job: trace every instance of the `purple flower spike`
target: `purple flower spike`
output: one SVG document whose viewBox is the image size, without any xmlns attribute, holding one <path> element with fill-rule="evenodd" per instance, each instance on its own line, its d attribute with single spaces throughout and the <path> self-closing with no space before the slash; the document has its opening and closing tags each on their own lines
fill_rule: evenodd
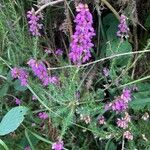
<svg viewBox="0 0 150 150">
<path fill-rule="evenodd" d="M 92 42 L 92 37 L 95 35 L 94 30 L 92 26 L 93 20 L 91 13 L 89 11 L 88 6 L 89 5 L 80 3 L 77 7 L 76 10 L 78 13 L 74 21 L 76 23 L 75 32 L 73 36 L 72 34 L 72 41 L 70 45 L 71 50 L 69 54 L 69 57 L 74 64 L 80 64 L 90 60 L 91 54 L 90 49 L 94 46 Z"/>
<path fill-rule="evenodd" d="M 40 31 L 39 33 L 40 28 L 41 30 L 43 25 L 40 23 L 39 22 L 41 18 L 42 20 L 42 15 L 37 15 L 36 16 L 35 11 L 33 7 L 31 10 L 27 12 L 27 17 L 29 21 L 28 22 L 29 26 L 29 30 L 33 36 L 41 36 Z"/>
<path fill-rule="evenodd" d="M 54 76 L 52 77 L 49 76 L 47 70 L 46 66 L 45 65 L 42 61 L 37 61 L 33 59 L 30 59 L 27 64 L 30 66 L 35 75 L 36 76 L 40 79 L 43 85 L 46 86 L 50 84 L 50 83 L 55 84 L 57 83 L 58 79 L 58 78 Z"/>
<path fill-rule="evenodd" d="M 52 144 L 52 149 L 55 150 L 63 150 L 64 149 L 64 145 L 63 141 L 59 141 Z"/>
<path fill-rule="evenodd" d="M 11 74 L 14 79 L 19 79 L 21 83 L 21 86 L 27 86 L 28 80 L 28 74 L 24 69 L 15 67 L 11 70 Z"/>
<path fill-rule="evenodd" d="M 128 34 L 129 30 L 126 20 L 128 18 L 124 15 L 121 15 L 120 18 L 120 24 L 118 26 L 117 36 L 121 38 L 121 39 L 126 38 L 130 37 L 129 36 Z"/>
</svg>

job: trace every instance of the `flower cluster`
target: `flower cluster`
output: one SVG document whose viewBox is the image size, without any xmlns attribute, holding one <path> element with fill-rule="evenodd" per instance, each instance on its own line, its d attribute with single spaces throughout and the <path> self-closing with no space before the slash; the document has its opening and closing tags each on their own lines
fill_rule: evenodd
<svg viewBox="0 0 150 150">
<path fill-rule="evenodd" d="M 105 110 L 108 110 L 113 109 L 111 110 L 118 112 L 116 113 L 121 112 L 122 112 L 126 110 L 128 107 L 128 102 L 131 101 L 131 90 L 127 89 L 123 89 L 123 91 L 121 95 L 122 96 L 117 97 L 114 101 L 109 103 L 105 105 Z"/>
<path fill-rule="evenodd" d="M 32 68 L 32 70 L 37 77 L 41 80 L 44 86 L 46 86 L 51 83 L 56 84 L 58 83 L 58 78 L 54 76 L 50 77 L 48 74 L 47 69 L 44 63 L 43 62 L 39 62 L 34 59 L 30 59 L 27 64 Z"/>
<path fill-rule="evenodd" d="M 59 140 L 59 141 L 52 144 L 52 149 L 57 150 L 63 150 L 64 149 L 64 145 L 63 141 Z"/>
<path fill-rule="evenodd" d="M 89 124 L 91 121 L 91 119 L 89 115 L 85 116 L 82 114 L 80 114 L 80 120 L 82 120 L 87 124 Z"/>
<path fill-rule="evenodd" d="M 98 119 L 98 123 L 101 125 L 106 124 L 104 116 L 100 116 Z"/>
<path fill-rule="evenodd" d="M 28 22 L 29 26 L 29 30 L 33 36 L 41 36 L 40 31 L 39 33 L 40 28 L 41 30 L 43 25 L 40 23 L 39 22 L 41 18 L 42 20 L 42 15 L 37 15 L 36 16 L 35 11 L 33 7 L 31 10 L 27 12 L 27 17 L 29 21 Z"/>
<path fill-rule="evenodd" d="M 124 133 L 124 137 L 129 140 L 133 140 L 133 136 L 131 132 L 129 131 L 125 131 Z"/>
<path fill-rule="evenodd" d="M 76 23 L 75 32 L 73 36 L 72 37 L 72 41 L 70 45 L 71 49 L 69 56 L 72 62 L 76 64 L 80 64 L 85 62 L 89 60 L 91 56 L 91 54 L 90 49 L 94 46 L 92 42 L 91 41 L 92 37 L 95 35 L 94 30 L 92 26 L 93 21 L 92 16 L 88 8 L 88 6 L 86 3 L 85 5 L 80 3 L 77 7 L 76 10 L 78 13 L 74 21 Z"/>
<path fill-rule="evenodd" d="M 121 118 L 117 118 L 117 123 L 118 127 L 125 129 L 128 128 L 128 124 L 131 120 L 130 116 L 126 111 L 125 116 L 126 117 L 119 119 Z"/>
<path fill-rule="evenodd" d="M 39 118 L 43 120 L 47 119 L 48 118 L 48 114 L 44 112 L 39 112 L 41 113 L 38 113 Z"/>
<path fill-rule="evenodd" d="M 19 79 L 21 83 L 21 86 L 27 86 L 28 80 L 28 74 L 24 69 L 15 67 L 11 70 L 11 74 L 14 79 Z"/>
<path fill-rule="evenodd" d="M 117 97 L 116 99 L 112 104 L 112 110 L 117 112 L 121 112 L 126 110 L 128 107 L 127 103 L 122 99 L 120 98 L 122 97 Z"/>
<path fill-rule="evenodd" d="M 120 39 L 127 38 L 130 36 L 128 35 L 129 29 L 126 21 L 127 17 L 125 15 L 121 15 L 120 18 L 120 24 L 118 26 L 117 36 L 120 37 L 122 38 Z"/>
</svg>

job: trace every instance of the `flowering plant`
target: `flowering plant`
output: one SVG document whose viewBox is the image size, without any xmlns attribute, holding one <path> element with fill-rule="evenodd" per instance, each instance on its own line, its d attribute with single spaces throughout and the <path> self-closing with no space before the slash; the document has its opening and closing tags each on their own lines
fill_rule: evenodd
<svg viewBox="0 0 150 150">
<path fill-rule="evenodd" d="M 149 52 L 150 43 L 147 42 L 149 29 L 148 18 L 145 26 L 146 30 L 141 29 L 140 27 L 144 20 L 138 20 L 134 11 L 130 8 L 134 1 L 130 4 L 117 0 L 115 6 L 113 1 L 102 0 L 101 2 L 88 0 L 84 2 L 59 0 L 51 1 L 39 1 L 35 5 L 35 1 L 30 0 L 22 1 L 5 1 L 0 2 L 0 33 L 1 37 L 0 44 L 0 122 L 0 148 L 22 150 L 44 150 L 48 149 L 59 150 L 88 150 L 86 149 L 95 150 L 99 149 L 112 150 L 120 150 L 149 149 L 150 134 L 149 117 L 150 99 L 150 85 L 148 81 L 149 77 L 149 70 L 148 60 L 145 65 L 143 60 L 147 57 L 146 53 Z"/>
</svg>

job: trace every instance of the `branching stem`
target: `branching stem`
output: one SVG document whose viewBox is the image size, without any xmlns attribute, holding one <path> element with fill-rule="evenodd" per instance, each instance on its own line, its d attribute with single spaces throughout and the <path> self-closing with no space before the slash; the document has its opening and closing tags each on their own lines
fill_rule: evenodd
<svg viewBox="0 0 150 150">
<path fill-rule="evenodd" d="M 36 14 L 37 14 L 47 7 L 50 6 L 52 6 L 61 2 L 64 2 L 64 0 L 55 0 L 57 1 L 53 1 L 45 4 L 40 7 L 35 13 Z"/>
</svg>

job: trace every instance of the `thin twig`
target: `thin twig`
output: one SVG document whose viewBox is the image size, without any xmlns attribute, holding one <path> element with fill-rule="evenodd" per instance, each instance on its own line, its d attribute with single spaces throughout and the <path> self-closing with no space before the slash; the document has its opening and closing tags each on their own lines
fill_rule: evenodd
<svg viewBox="0 0 150 150">
<path fill-rule="evenodd" d="M 40 7 L 35 13 L 36 14 L 37 14 L 47 7 L 50 6 L 52 6 L 61 2 L 64 2 L 64 0 L 55 0 L 57 1 L 53 1 L 45 4 Z"/>
<path fill-rule="evenodd" d="M 60 67 L 52 68 L 48 68 L 48 70 L 55 70 L 67 68 L 74 68 L 78 67 L 79 68 L 84 67 L 97 63 L 110 59 L 114 59 L 113 58 L 127 55 L 137 54 L 150 52 L 150 50 L 142 50 L 140 51 L 130 52 L 118 54 L 114 55 L 104 58 L 91 62 L 78 66 L 79 65 L 69 65 Z"/>
<path fill-rule="evenodd" d="M 125 140 L 124 142 L 124 138 L 123 136 L 122 142 L 122 146 L 121 150 L 124 150 Z"/>
<path fill-rule="evenodd" d="M 7 80 L 7 77 L 6 77 L 2 75 L 0 75 L 0 79 L 1 78 L 5 80 Z"/>
<path fill-rule="evenodd" d="M 125 87 L 136 83 L 139 82 L 149 79 L 150 79 L 150 75 L 145 77 L 144 77 L 133 81 L 126 84 L 120 86 L 119 88 Z"/>
<path fill-rule="evenodd" d="M 117 12 L 111 5 L 107 0 L 101 0 L 101 2 L 103 2 L 114 14 L 118 19 L 119 21 L 120 17 L 119 14 Z"/>
</svg>

